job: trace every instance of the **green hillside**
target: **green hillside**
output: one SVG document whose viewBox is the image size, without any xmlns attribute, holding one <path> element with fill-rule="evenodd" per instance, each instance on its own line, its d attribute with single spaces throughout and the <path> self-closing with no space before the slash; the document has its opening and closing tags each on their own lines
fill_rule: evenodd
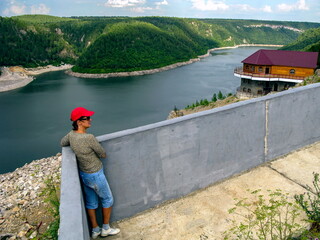
<svg viewBox="0 0 320 240">
<path fill-rule="evenodd" d="M 47 23 L 65 22 L 67 21 L 75 21 L 75 19 L 71 18 L 59 17 L 47 15 L 42 15 L 38 14 L 40 15 L 27 15 L 15 16 L 11 18 L 14 19 L 26 22 L 35 23 L 42 23 L 40 24 Z"/>
<path fill-rule="evenodd" d="M 282 48 L 284 50 L 294 50 L 305 51 L 320 52 L 320 28 L 316 28 L 314 29 L 310 29 L 305 32 L 299 36 L 297 40 L 296 40 L 290 44 L 287 45 Z"/>
<path fill-rule="evenodd" d="M 186 26 L 184 31 L 178 29 L 172 32 L 165 31 L 150 23 L 135 21 L 136 22 L 123 23 L 123 22 L 112 25 L 105 34 L 101 35 L 79 58 L 76 66 L 72 69 L 77 72 L 98 73 L 103 73 L 129 71 L 158 68 L 178 62 L 187 61 L 192 58 L 196 58 L 199 55 L 206 53 L 207 49 L 217 47 L 218 43 L 212 40 L 206 39 L 195 34 Z"/>
<path fill-rule="evenodd" d="M 221 42 L 223 46 L 237 45 L 242 44 L 249 43 L 284 45 L 288 44 L 297 39 L 298 36 L 304 31 L 311 28 L 320 27 L 320 23 L 312 23 L 271 21 L 249 20 L 218 19 L 201 19 L 202 22 L 207 23 L 211 25 L 211 31 L 213 37 Z"/>
<path fill-rule="evenodd" d="M 213 19 L 195 19 L 164 17 L 79 17 L 65 18 L 43 15 L 25 15 L 9 18 L 0 17 L 0 66 L 12 66 L 17 65 L 29 67 L 52 64 L 70 63 L 75 65 L 73 71 L 102 73 L 109 72 L 130 71 L 155 68 L 182 61 L 204 54 L 208 49 L 216 47 L 231 46 L 242 44 L 274 44 L 285 45 L 300 39 L 304 41 L 303 36 L 311 34 L 313 30 L 309 30 L 302 34 L 303 31 L 313 28 L 319 28 L 320 24 L 316 23 L 288 22 L 247 20 Z M 313 48 L 318 48 L 316 36 L 309 41 Z"/>
<path fill-rule="evenodd" d="M 12 18 L 4 18 L 0 17 L 0 61 L 0 66 L 9 66 L 20 65 L 28 67 L 33 67 L 51 64 L 61 64 L 61 62 L 72 62 L 75 58 L 73 54 L 72 47 L 55 31 L 51 31 L 43 25 L 34 24 L 30 24 L 20 20 Z"/>
</svg>

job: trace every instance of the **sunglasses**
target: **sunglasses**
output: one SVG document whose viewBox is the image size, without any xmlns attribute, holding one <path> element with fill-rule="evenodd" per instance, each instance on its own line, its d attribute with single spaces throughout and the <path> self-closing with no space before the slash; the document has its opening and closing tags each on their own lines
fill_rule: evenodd
<svg viewBox="0 0 320 240">
<path fill-rule="evenodd" d="M 86 120 L 90 120 L 92 118 L 89 116 L 85 117 L 82 117 L 78 120 L 82 121 Z"/>
</svg>

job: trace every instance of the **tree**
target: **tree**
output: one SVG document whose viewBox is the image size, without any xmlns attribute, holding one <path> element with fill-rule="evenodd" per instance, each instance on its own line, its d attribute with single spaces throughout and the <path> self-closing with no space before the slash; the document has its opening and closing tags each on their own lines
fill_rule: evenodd
<svg viewBox="0 0 320 240">
<path fill-rule="evenodd" d="M 213 102 L 216 102 L 217 101 L 217 97 L 216 93 L 214 93 L 212 99 Z"/>
<path fill-rule="evenodd" d="M 218 94 L 218 99 L 221 100 L 223 100 L 225 97 L 220 90 Z"/>
</svg>

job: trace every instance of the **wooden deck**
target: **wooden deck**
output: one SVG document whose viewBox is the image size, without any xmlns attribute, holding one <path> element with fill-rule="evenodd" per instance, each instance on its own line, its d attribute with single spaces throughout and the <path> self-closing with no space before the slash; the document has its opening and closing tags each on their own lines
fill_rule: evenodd
<svg viewBox="0 0 320 240">
<path fill-rule="evenodd" d="M 281 78 L 286 79 L 300 80 L 303 81 L 305 77 L 294 76 L 290 75 L 270 74 L 259 73 L 255 73 L 247 72 L 243 71 L 243 67 L 239 67 L 234 70 L 235 75 L 236 74 L 243 75 L 252 77 L 263 78 L 273 79 L 277 79 Z"/>
</svg>

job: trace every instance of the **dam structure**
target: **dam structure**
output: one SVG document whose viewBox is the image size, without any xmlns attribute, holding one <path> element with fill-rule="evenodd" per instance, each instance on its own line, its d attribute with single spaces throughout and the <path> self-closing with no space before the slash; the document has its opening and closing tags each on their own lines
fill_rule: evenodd
<svg viewBox="0 0 320 240">
<path fill-rule="evenodd" d="M 222 107 L 177 118 L 97 137 L 107 152 L 107 158 L 103 160 L 104 169 L 113 193 L 115 201 L 111 218 L 111 222 L 130 217 L 172 199 L 176 199 L 203 188 L 266 163 L 291 152 L 320 140 L 320 83 L 318 83 L 232 104 Z M 71 149 L 67 147 L 62 149 L 62 164 L 59 239 L 90 239 L 90 236 L 75 156 Z M 76 228 L 78 231 L 69 231 Z"/>
</svg>

